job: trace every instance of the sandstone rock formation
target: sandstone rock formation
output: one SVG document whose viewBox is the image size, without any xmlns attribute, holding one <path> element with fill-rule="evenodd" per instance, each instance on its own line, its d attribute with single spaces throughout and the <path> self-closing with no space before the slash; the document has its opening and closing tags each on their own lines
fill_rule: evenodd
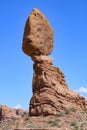
<svg viewBox="0 0 87 130">
<path fill-rule="evenodd" d="M 2 120 L 6 120 L 16 118 L 20 118 L 24 111 L 21 109 L 12 109 L 6 106 L 2 105 L 0 105 L 0 122 Z"/>
<path fill-rule="evenodd" d="M 40 13 L 37 9 L 34 9 L 32 13 L 28 19 L 27 20 L 24 32 L 23 42 L 23 46 L 22 48 L 25 53 L 30 56 L 34 55 L 32 54 L 38 55 L 43 54 L 45 55 L 50 54 L 53 48 L 53 32 L 50 26 L 50 25 L 46 19 L 43 15 L 44 14 Z"/>
<path fill-rule="evenodd" d="M 85 109 L 87 108 L 87 104 L 84 98 L 74 92 L 69 90 L 68 87 L 68 86 L 64 78 L 64 74 L 60 71 L 60 69 L 53 66 L 52 63 L 52 58 L 51 58 L 47 55 L 50 54 L 52 52 L 53 46 L 53 33 L 52 29 L 50 25 L 46 19 L 41 12 L 38 11 L 38 9 L 34 9 L 30 16 L 29 16 L 25 26 L 23 41 L 22 48 L 24 52 L 25 53 L 29 56 L 31 56 L 31 58 L 34 62 L 33 68 L 34 70 L 33 80 L 32 87 L 33 95 L 30 102 L 29 114 L 32 115 L 36 116 L 41 115 L 54 115 L 58 114 L 59 111 L 66 109 L 74 108 L 79 109 Z"/>
</svg>

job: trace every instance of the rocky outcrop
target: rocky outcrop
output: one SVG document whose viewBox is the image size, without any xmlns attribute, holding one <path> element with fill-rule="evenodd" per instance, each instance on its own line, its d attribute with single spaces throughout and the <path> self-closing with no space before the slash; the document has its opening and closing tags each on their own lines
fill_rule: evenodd
<svg viewBox="0 0 87 130">
<path fill-rule="evenodd" d="M 20 118 L 22 115 L 24 111 L 21 109 L 13 109 L 3 105 L 0 105 L 0 121 L 3 120 L 11 119 L 16 118 Z"/>
<path fill-rule="evenodd" d="M 84 98 L 74 92 L 69 90 L 66 81 L 65 81 L 63 72 L 61 72 L 59 68 L 54 67 L 52 64 L 52 58 L 51 58 L 47 55 L 50 54 L 52 52 L 53 46 L 53 32 L 48 22 L 42 13 L 41 13 L 36 9 L 34 9 L 30 16 L 29 16 L 25 26 L 22 48 L 24 52 L 25 53 L 29 56 L 31 56 L 31 58 L 34 62 L 34 63 L 33 67 L 34 71 L 32 86 L 33 95 L 30 102 L 29 114 L 32 115 L 36 116 L 43 115 L 57 115 L 59 111 L 72 108 L 81 109 L 85 109 L 87 108 L 87 104 Z"/>
</svg>

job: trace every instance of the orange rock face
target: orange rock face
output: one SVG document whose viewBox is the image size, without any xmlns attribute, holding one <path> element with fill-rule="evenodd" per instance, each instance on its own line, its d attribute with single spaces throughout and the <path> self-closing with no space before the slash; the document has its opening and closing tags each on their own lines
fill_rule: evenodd
<svg viewBox="0 0 87 130">
<path fill-rule="evenodd" d="M 29 114 L 33 116 L 44 115 L 56 115 L 60 112 L 59 111 L 73 108 L 78 109 L 86 109 L 87 107 L 87 105 L 84 98 L 74 92 L 69 90 L 65 80 L 64 79 L 64 75 L 60 70 L 59 68 L 54 67 L 50 64 L 45 61 L 42 63 L 35 63 L 34 66 L 34 70 L 33 85 L 32 87 L 33 91 L 33 95 L 31 99 L 30 104 Z"/>
<path fill-rule="evenodd" d="M 22 48 L 25 53 L 30 56 L 32 56 L 34 54 L 40 55 L 43 54 L 45 55 L 50 54 L 53 48 L 53 32 L 51 27 L 49 23 L 45 17 L 38 9 L 34 9 L 30 16 L 28 17 L 25 27 L 23 39 L 23 44 Z"/>
<path fill-rule="evenodd" d="M 0 105 L 0 121 L 3 120 L 17 118 L 21 117 L 21 116 L 23 112 L 23 110 L 21 109 L 12 109 L 6 106 L 2 105 Z"/>
<path fill-rule="evenodd" d="M 34 62 L 33 68 L 34 70 L 33 80 L 32 87 L 33 95 L 30 102 L 29 114 L 32 116 L 47 115 L 57 115 L 59 111 L 66 109 L 74 108 L 79 109 L 86 109 L 87 107 L 87 103 L 84 98 L 74 92 L 69 90 L 68 87 L 68 86 L 64 78 L 64 74 L 60 71 L 60 69 L 53 66 L 52 63 L 52 58 L 48 57 L 48 53 L 49 55 L 52 51 L 53 47 L 53 33 L 52 29 L 49 24 L 47 20 L 41 12 L 36 9 L 35 8 L 27 20 L 24 32 L 24 36 L 23 41 L 22 48 L 24 52 L 25 53 L 30 56 L 31 56 L 31 58 Z"/>
</svg>

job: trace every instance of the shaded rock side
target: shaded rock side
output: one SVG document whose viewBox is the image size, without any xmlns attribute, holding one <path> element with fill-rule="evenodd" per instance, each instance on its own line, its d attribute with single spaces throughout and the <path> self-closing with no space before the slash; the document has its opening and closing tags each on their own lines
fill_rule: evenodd
<svg viewBox="0 0 87 130">
<path fill-rule="evenodd" d="M 33 91 L 33 95 L 30 102 L 30 106 L 29 113 L 31 116 L 48 115 L 55 115 L 59 113 L 62 110 L 73 108 L 73 107 L 77 109 L 86 109 L 87 107 L 87 105 L 85 99 L 78 94 L 77 94 L 74 92 L 69 90 L 65 80 L 64 79 L 64 75 L 60 70 L 59 68 L 54 67 L 50 64 L 49 64 L 46 62 L 41 63 L 43 64 L 39 63 L 35 63 L 34 66 L 34 70 L 33 85 L 32 87 Z"/>
<path fill-rule="evenodd" d="M 49 23 L 45 17 L 38 9 L 34 9 L 30 16 L 28 18 L 26 22 L 24 33 L 23 40 L 22 48 L 24 52 L 25 53 L 30 56 L 32 56 L 34 54 L 39 55 L 44 54 L 42 55 L 47 55 L 51 53 L 53 48 L 53 32 L 51 27 Z"/>
</svg>

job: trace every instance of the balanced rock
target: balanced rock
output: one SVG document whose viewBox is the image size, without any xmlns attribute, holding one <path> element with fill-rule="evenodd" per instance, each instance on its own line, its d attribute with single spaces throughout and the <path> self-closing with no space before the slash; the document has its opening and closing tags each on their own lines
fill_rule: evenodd
<svg viewBox="0 0 87 130">
<path fill-rule="evenodd" d="M 25 53 L 30 56 L 34 55 L 32 54 L 40 55 L 42 55 L 40 54 L 46 55 L 50 54 L 53 48 L 53 33 L 52 28 L 51 28 L 49 23 L 45 17 L 38 9 L 34 9 L 30 16 L 28 17 L 25 27 L 23 39 L 23 44 L 22 48 Z"/>
<path fill-rule="evenodd" d="M 32 86 L 33 95 L 30 102 L 29 114 L 32 116 L 47 115 L 56 115 L 62 110 L 74 108 L 79 109 L 86 109 L 87 107 L 87 103 L 83 97 L 68 89 L 68 86 L 64 78 L 65 78 L 64 74 L 60 70 L 59 68 L 53 66 L 52 63 L 52 58 L 48 57 L 48 54 L 52 52 L 53 46 L 53 32 L 51 28 L 51 27 L 46 19 L 41 12 L 36 9 L 35 8 L 27 20 L 24 32 L 23 44 L 22 48 L 24 52 L 25 53 L 30 56 L 34 63 L 33 67 L 34 71 Z"/>
</svg>

